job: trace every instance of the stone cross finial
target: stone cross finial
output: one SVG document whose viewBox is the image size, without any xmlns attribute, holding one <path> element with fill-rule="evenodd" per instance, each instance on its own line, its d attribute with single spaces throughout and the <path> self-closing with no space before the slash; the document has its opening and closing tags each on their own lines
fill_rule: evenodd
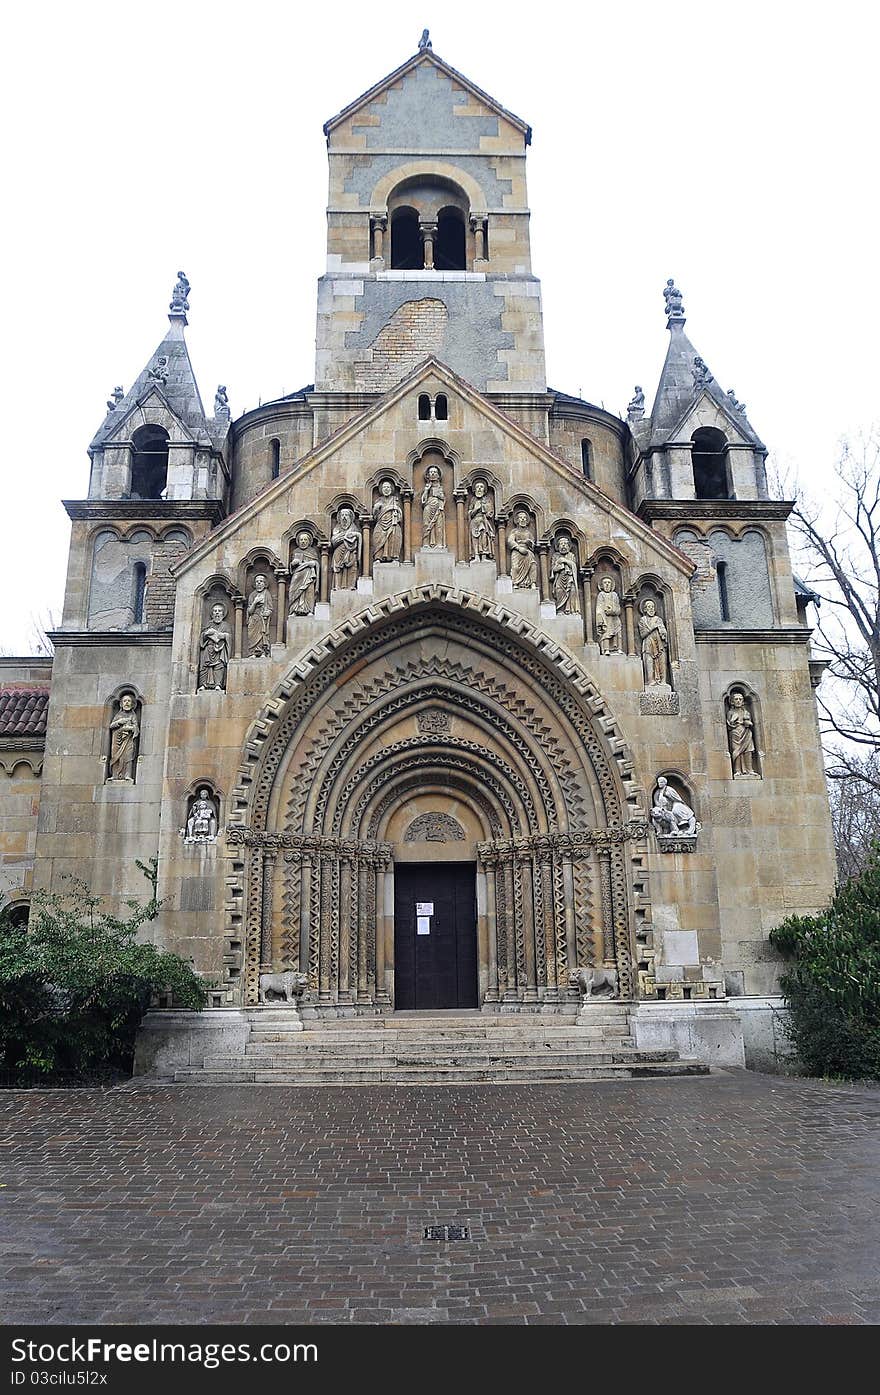
<svg viewBox="0 0 880 1395">
<path fill-rule="evenodd" d="M 169 309 L 172 315 L 184 316 L 189 309 L 188 296 L 191 286 L 188 279 L 183 271 L 177 271 L 178 280 L 172 291 L 172 299 L 169 305 Z"/>
<path fill-rule="evenodd" d="M 113 411 L 117 408 L 124 397 L 124 392 L 121 385 L 117 385 L 112 392 L 112 397 L 107 402 L 107 407 L 109 411 Z"/>
<path fill-rule="evenodd" d="M 664 296 L 667 321 L 684 321 L 684 310 L 682 292 L 675 286 L 673 278 L 668 278 L 663 292 Z"/>
<path fill-rule="evenodd" d="M 693 372 L 694 387 L 697 392 L 713 381 L 713 377 L 706 364 L 700 356 L 696 356 L 694 362 L 692 373 Z"/>
<path fill-rule="evenodd" d="M 432 49 L 432 45 L 429 34 L 429 31 L 426 27 L 422 32 L 418 45 L 419 51 L 430 50 Z"/>
<path fill-rule="evenodd" d="M 632 422 L 642 420 L 645 415 L 645 396 L 641 386 L 636 385 L 633 397 L 629 403 L 627 409 L 627 421 Z"/>
</svg>

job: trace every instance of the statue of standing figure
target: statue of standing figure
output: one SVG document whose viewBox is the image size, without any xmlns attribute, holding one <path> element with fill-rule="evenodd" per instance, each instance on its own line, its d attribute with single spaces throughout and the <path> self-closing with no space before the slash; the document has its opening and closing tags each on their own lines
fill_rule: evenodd
<svg viewBox="0 0 880 1395">
<path fill-rule="evenodd" d="M 291 571 L 289 587 L 289 600 L 288 613 L 292 616 L 305 616 L 312 615 L 314 611 L 319 577 L 319 561 L 317 549 L 313 545 L 311 535 L 304 530 L 297 534 L 296 546 L 291 555 Z"/>
<path fill-rule="evenodd" d="M 254 577 L 254 587 L 248 599 L 246 616 L 248 651 L 248 657 L 266 657 L 270 655 L 271 641 L 270 628 L 274 607 L 272 596 L 269 590 L 266 575 L 259 574 Z"/>
<path fill-rule="evenodd" d="M 445 512 L 446 504 L 441 472 L 438 466 L 429 466 L 425 474 L 425 482 L 421 497 L 422 513 L 422 547 L 427 548 L 446 548 L 445 525 Z"/>
<path fill-rule="evenodd" d="M 580 607 L 577 559 L 572 549 L 571 540 L 564 534 L 558 538 L 550 568 L 550 582 L 556 607 L 557 614 L 580 614 Z"/>
<path fill-rule="evenodd" d="M 208 788 L 200 788 L 197 798 L 193 802 L 186 825 L 185 841 L 189 843 L 213 841 L 217 833 L 217 810 Z"/>
<path fill-rule="evenodd" d="M 508 531 L 507 540 L 510 556 L 510 573 L 513 589 L 528 589 L 537 587 L 537 561 L 529 514 L 524 510 L 518 510 L 514 517 L 514 527 Z"/>
<path fill-rule="evenodd" d="M 600 647 L 600 653 L 604 655 L 621 651 L 621 605 L 620 598 L 614 587 L 613 577 L 605 576 L 600 580 L 595 610 L 595 627 Z"/>
<path fill-rule="evenodd" d="M 336 526 L 331 535 L 331 560 L 332 586 L 334 590 L 352 590 L 356 588 L 359 568 L 361 541 L 361 531 L 355 520 L 354 511 L 348 507 L 344 507 L 339 510 Z"/>
<path fill-rule="evenodd" d="M 211 622 L 201 631 L 198 676 L 198 689 L 226 690 L 227 669 L 232 649 L 232 636 L 229 626 L 226 622 L 226 608 L 219 602 L 213 605 L 211 611 Z"/>
<path fill-rule="evenodd" d="M 660 685 L 668 685 L 668 633 L 663 619 L 657 614 L 655 601 L 648 599 L 642 603 L 638 627 L 640 636 L 645 688 Z"/>
<path fill-rule="evenodd" d="M 494 560 L 495 554 L 496 530 L 494 504 L 491 494 L 483 480 L 477 480 L 473 487 L 473 497 L 468 512 L 473 554 L 473 560 Z"/>
<path fill-rule="evenodd" d="M 734 778 L 755 775 L 754 764 L 755 745 L 754 738 L 754 723 L 743 693 L 735 689 L 730 695 L 726 718 Z"/>
<path fill-rule="evenodd" d="M 120 696 L 118 711 L 109 724 L 110 738 L 110 751 L 107 780 L 132 783 L 134 779 L 137 745 L 140 729 L 136 709 L 136 696 L 131 692 L 125 692 Z"/>
<path fill-rule="evenodd" d="M 373 554 L 376 562 L 400 562 L 403 542 L 403 512 L 399 496 L 390 479 L 383 479 L 379 486 L 379 498 L 373 507 Z"/>
</svg>

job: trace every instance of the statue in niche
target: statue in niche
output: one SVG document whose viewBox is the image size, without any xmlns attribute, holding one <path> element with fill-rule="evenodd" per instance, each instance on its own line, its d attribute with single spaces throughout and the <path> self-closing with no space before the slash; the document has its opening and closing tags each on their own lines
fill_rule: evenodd
<svg viewBox="0 0 880 1395">
<path fill-rule="evenodd" d="M 754 733 L 754 723 L 743 693 L 737 689 L 730 694 L 726 717 L 731 758 L 734 778 L 755 776 L 754 761 L 755 750 Z"/>
<path fill-rule="evenodd" d="M 218 602 L 212 606 L 210 623 L 201 631 L 198 677 L 198 689 L 226 690 L 227 669 L 232 649 L 232 638 L 230 629 L 226 621 L 226 607 Z"/>
<path fill-rule="evenodd" d="M 374 541 L 373 554 L 376 562 L 400 562 L 403 542 L 403 512 L 399 496 L 390 479 L 383 479 L 379 486 L 379 498 L 373 508 Z"/>
<path fill-rule="evenodd" d="M 215 803 L 208 789 L 202 787 L 192 805 L 185 829 L 185 842 L 190 843 L 213 841 L 217 834 L 217 812 Z"/>
<path fill-rule="evenodd" d="M 108 773 L 108 781 L 133 783 L 137 750 L 140 728 L 136 710 L 136 698 L 133 692 L 125 692 L 120 696 L 118 709 L 109 726 L 110 736 L 110 751 Z"/>
<path fill-rule="evenodd" d="M 445 527 L 445 512 L 446 504 L 441 472 L 438 466 L 429 466 L 425 475 L 425 482 L 421 497 L 422 513 L 422 547 L 427 548 L 446 548 Z"/>
<path fill-rule="evenodd" d="M 580 614 L 577 559 L 572 549 L 571 540 L 564 534 L 559 537 L 550 568 L 550 582 L 556 606 L 557 614 Z"/>
<path fill-rule="evenodd" d="M 248 599 L 246 613 L 248 657 L 266 657 L 270 655 L 271 640 L 270 628 L 274 605 L 265 574 L 257 574 L 254 579 L 254 587 Z"/>
<path fill-rule="evenodd" d="M 351 590 L 356 588 L 359 566 L 361 543 L 361 531 L 355 520 L 354 511 L 348 507 L 343 507 L 339 511 L 336 525 L 331 534 L 331 559 L 332 585 L 334 590 Z"/>
<path fill-rule="evenodd" d="M 595 627 L 600 647 L 600 653 L 604 655 L 621 651 L 621 605 L 620 598 L 614 587 L 613 577 L 606 575 L 600 580 L 595 609 Z"/>
<path fill-rule="evenodd" d="M 495 560 L 496 529 L 494 504 L 491 493 L 483 480 L 477 480 L 473 487 L 473 498 L 469 507 L 468 513 L 473 553 L 473 560 Z"/>
<path fill-rule="evenodd" d="M 308 532 L 302 531 L 297 534 L 295 548 L 292 553 L 288 612 L 290 616 L 306 616 L 314 613 L 319 574 L 319 562 L 318 553 Z"/>
<path fill-rule="evenodd" d="M 700 827 L 697 821 L 695 812 L 687 803 L 684 798 L 674 787 L 670 786 L 665 776 L 659 776 L 650 813 L 651 822 L 658 837 L 696 837 Z"/>
<path fill-rule="evenodd" d="M 524 510 L 518 510 L 514 517 L 514 527 L 508 533 L 507 541 L 510 554 L 510 573 L 513 589 L 528 589 L 537 587 L 537 561 L 529 514 Z"/>
<path fill-rule="evenodd" d="M 658 685 L 668 686 L 668 633 L 663 619 L 657 614 L 655 601 L 648 599 L 643 602 L 638 623 L 644 675 L 644 683 L 646 688 Z"/>
</svg>

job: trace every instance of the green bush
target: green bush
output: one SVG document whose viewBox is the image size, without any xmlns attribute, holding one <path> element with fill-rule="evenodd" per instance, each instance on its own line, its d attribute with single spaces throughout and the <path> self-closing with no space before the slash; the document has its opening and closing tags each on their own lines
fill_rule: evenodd
<svg viewBox="0 0 880 1395">
<path fill-rule="evenodd" d="M 176 1006 L 197 1009 L 205 1005 L 205 991 L 200 977 L 178 956 L 137 939 L 139 928 L 157 916 L 155 860 L 149 867 L 137 863 L 153 886 L 149 901 L 126 900 L 129 915 L 123 920 L 101 909 L 101 898 L 92 896 L 84 884 L 72 878 L 66 893 L 35 892 L 27 927 L 14 927 L 7 913 L 0 913 L 0 1066 L 7 1071 L 38 1070 L 48 1075 L 131 1068 L 135 1033 L 153 994 L 170 992 Z"/>
<path fill-rule="evenodd" d="M 858 1079 L 880 1079 L 880 845 L 875 844 L 861 873 L 839 887 L 826 912 L 813 917 L 790 917 L 769 934 L 771 943 L 791 960 L 779 984 L 790 1009 L 789 1032 L 803 1067 L 809 1074 Z"/>
</svg>

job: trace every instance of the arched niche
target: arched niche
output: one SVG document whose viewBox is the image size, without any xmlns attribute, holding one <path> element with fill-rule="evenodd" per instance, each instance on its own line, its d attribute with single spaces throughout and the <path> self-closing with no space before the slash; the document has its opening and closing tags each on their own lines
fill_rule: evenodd
<svg viewBox="0 0 880 1395">
<path fill-rule="evenodd" d="M 197 691 L 226 691 L 228 664 L 235 655 L 235 630 L 240 627 L 243 610 L 244 598 L 227 575 L 220 573 L 207 579 L 199 589 L 194 599 L 195 624 L 193 628 L 192 666 Z"/>
<path fill-rule="evenodd" d="M 132 435 L 130 498 L 145 500 L 157 500 L 163 498 L 167 483 L 169 447 L 169 432 L 159 424 L 147 424 L 136 429 Z"/>
<path fill-rule="evenodd" d="M 725 434 L 716 427 L 703 426 L 694 431 L 691 440 L 691 448 L 695 495 L 697 499 L 729 499 L 734 497 L 728 453 L 728 443 Z"/>
<path fill-rule="evenodd" d="M 180 833 L 185 845 L 206 847 L 215 843 L 222 825 L 222 799 L 215 781 L 209 777 L 191 781 L 184 799 L 183 822 Z"/>
<path fill-rule="evenodd" d="M 758 780 L 762 778 L 765 746 L 761 705 L 759 697 L 755 690 L 744 680 L 737 680 L 728 685 L 722 697 L 722 713 L 725 729 L 726 742 L 731 763 L 731 775 L 733 779 Z"/>
<path fill-rule="evenodd" d="M 141 744 L 141 732 L 144 706 L 142 694 L 136 685 L 126 682 L 117 686 L 107 697 L 104 704 L 104 732 L 102 758 L 104 767 L 104 784 L 135 785 L 137 778 L 137 769 Z"/>
</svg>

